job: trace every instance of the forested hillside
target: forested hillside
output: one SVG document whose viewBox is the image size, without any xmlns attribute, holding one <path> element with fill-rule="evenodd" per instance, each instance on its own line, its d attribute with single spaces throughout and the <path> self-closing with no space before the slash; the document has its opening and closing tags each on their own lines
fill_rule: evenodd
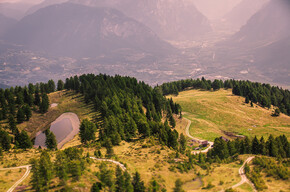
<svg viewBox="0 0 290 192">
<path fill-rule="evenodd" d="M 245 97 L 245 101 L 248 103 L 250 102 L 257 103 L 264 107 L 270 108 L 272 104 L 273 105 L 279 108 L 278 114 L 280 110 L 284 114 L 290 115 L 290 94 L 289 90 L 280 88 L 276 86 L 272 86 L 268 84 L 264 84 L 256 82 L 245 81 L 233 80 L 224 80 L 226 81 L 218 80 L 213 81 L 202 78 L 201 80 L 199 79 L 194 80 L 192 79 L 182 80 L 163 84 L 159 87 L 161 87 L 164 95 L 173 94 L 178 94 L 178 92 L 191 88 L 193 89 L 214 90 L 218 90 L 221 88 L 232 89 L 233 94 Z"/>
<path fill-rule="evenodd" d="M 96 110 L 101 113 L 101 118 L 98 124 L 96 124 L 99 131 L 99 140 L 103 141 L 104 146 L 105 145 L 112 142 L 115 145 L 119 144 L 121 140 L 126 140 L 128 141 L 134 138 L 138 135 L 145 137 L 149 137 L 150 135 L 157 136 L 161 142 L 173 148 L 177 148 L 178 142 L 177 144 L 178 133 L 169 127 L 175 128 L 175 121 L 172 114 L 179 114 L 181 111 L 180 105 L 174 104 L 172 100 L 166 100 L 158 88 L 153 89 L 148 85 L 143 82 L 138 82 L 135 78 L 116 76 L 114 77 L 102 74 L 98 75 L 88 74 L 77 77 L 77 76 L 66 79 L 64 88 L 73 90 L 82 94 L 83 94 L 87 103 L 92 102 L 94 105 Z M 90 137 L 96 130 L 88 121 L 83 121 L 81 128 L 81 136 L 84 144 L 95 139 Z M 169 120 L 162 124 L 161 120 L 164 116 Z"/>
</svg>

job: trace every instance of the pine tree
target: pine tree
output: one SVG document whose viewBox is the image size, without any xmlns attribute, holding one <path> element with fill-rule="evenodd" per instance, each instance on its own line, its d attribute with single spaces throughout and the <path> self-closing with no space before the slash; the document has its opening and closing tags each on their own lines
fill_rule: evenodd
<svg viewBox="0 0 290 192">
<path fill-rule="evenodd" d="M 60 91 L 64 89 L 64 82 L 62 80 L 58 80 L 57 86 L 57 90 Z"/>
<path fill-rule="evenodd" d="M 125 191 L 128 192 L 133 192 L 134 190 L 133 186 L 131 182 L 131 178 L 130 174 L 126 171 L 124 173 L 124 183 Z"/>
<path fill-rule="evenodd" d="M 172 114 L 169 118 L 169 121 L 172 128 L 175 128 L 176 124 L 175 119 L 174 120 L 173 116 Z"/>
<path fill-rule="evenodd" d="M 48 129 L 45 131 L 46 139 L 45 144 L 48 149 L 52 150 L 56 150 L 57 148 L 57 143 L 54 133 L 52 132 Z"/>
<path fill-rule="evenodd" d="M 31 148 L 32 148 L 33 145 L 26 131 L 22 130 L 21 133 L 16 136 L 16 141 L 18 142 L 15 142 L 19 145 L 17 147 L 22 149 L 26 149 L 24 150 Z"/>
<path fill-rule="evenodd" d="M 26 119 L 26 121 L 29 121 L 32 115 L 31 108 L 27 105 L 26 105 L 21 108 L 23 109 Z"/>
<path fill-rule="evenodd" d="M 93 141 L 95 140 L 95 136 L 96 128 L 95 124 L 91 122 L 87 119 L 85 119 L 81 122 L 80 129 L 80 134 L 79 132 L 81 140 L 81 141 L 83 144 L 87 144 L 88 142 Z"/>
<path fill-rule="evenodd" d="M 176 192 L 184 192 L 184 190 L 182 188 L 183 183 L 182 182 L 180 179 L 177 179 L 175 183 L 175 186 L 173 191 Z"/>
<path fill-rule="evenodd" d="M 101 164 L 99 167 L 100 171 L 100 175 L 99 178 L 102 183 L 106 186 L 110 188 L 113 186 L 113 175 L 112 171 L 108 170 L 106 164 L 102 163 Z"/>
<path fill-rule="evenodd" d="M 259 143 L 259 154 L 263 155 L 267 155 L 267 153 L 266 144 L 263 136 L 262 136 Z"/>
<path fill-rule="evenodd" d="M 79 181 L 80 177 L 82 174 L 81 166 L 81 162 L 78 160 L 72 160 L 69 165 L 69 169 L 72 176 L 75 181 Z"/>
<path fill-rule="evenodd" d="M 259 145 L 260 147 L 259 141 L 256 136 L 255 137 L 252 141 L 252 153 L 255 154 L 259 154 Z"/>
<path fill-rule="evenodd" d="M 39 160 L 33 159 L 31 161 L 32 168 L 31 169 L 32 174 L 31 179 L 32 188 L 37 191 L 47 192 L 49 189 L 50 184 L 53 177 L 53 166 L 49 155 L 45 150 L 41 155 Z"/>
<path fill-rule="evenodd" d="M 141 179 L 140 175 L 137 171 L 134 175 L 132 183 L 133 184 L 134 192 L 145 192 L 146 188 L 145 189 L 144 183 Z"/>
<path fill-rule="evenodd" d="M 26 119 L 25 116 L 24 112 L 22 108 L 19 108 L 17 114 L 17 122 L 19 123 L 23 123 L 25 120 Z"/>
<path fill-rule="evenodd" d="M 94 183 L 91 189 L 91 192 L 100 192 L 102 189 L 102 184 L 99 182 L 95 182 L 97 183 Z"/>
<path fill-rule="evenodd" d="M 107 158 L 108 157 L 112 157 L 114 154 L 113 146 L 111 141 L 112 140 L 108 139 L 105 141 L 106 153 Z"/>
<path fill-rule="evenodd" d="M 267 148 L 269 152 L 269 156 L 276 157 L 278 156 L 278 150 L 277 145 L 273 136 L 274 135 L 270 135 L 266 144 Z"/>
<path fill-rule="evenodd" d="M 53 80 L 49 80 L 48 83 L 48 93 L 54 92 L 55 90 L 55 82 Z"/>
<path fill-rule="evenodd" d="M 247 103 L 247 105 L 250 101 L 248 96 L 246 96 L 245 103 Z"/>
<path fill-rule="evenodd" d="M 42 96 L 42 100 L 40 104 L 40 112 L 42 113 L 46 113 L 48 111 L 49 107 L 49 101 L 48 97 L 46 93 L 43 93 Z"/>
<path fill-rule="evenodd" d="M 116 179 L 115 186 L 115 191 L 118 192 L 126 192 L 125 187 L 125 179 L 121 169 L 118 165 L 115 172 Z"/>
<path fill-rule="evenodd" d="M 41 102 L 39 91 L 38 87 L 35 92 L 34 98 L 35 96 L 34 100 L 34 104 L 38 106 L 40 106 Z"/>
<path fill-rule="evenodd" d="M 8 151 L 10 150 L 11 146 L 11 138 L 7 132 L 1 128 L 0 129 L 0 146 L 1 146 L 3 150 Z"/>
<path fill-rule="evenodd" d="M 56 159 L 54 164 L 56 176 L 61 180 L 61 184 L 64 185 L 65 185 L 67 180 L 68 180 L 68 160 L 64 152 L 60 151 L 59 151 L 56 156 Z"/>
<path fill-rule="evenodd" d="M 9 117 L 9 127 L 13 134 L 15 134 L 16 128 L 17 130 L 16 123 L 16 122 L 13 116 L 11 114 Z"/>
<path fill-rule="evenodd" d="M 185 152 L 186 146 L 186 139 L 184 135 L 182 134 L 184 133 L 181 133 L 179 143 L 180 141 L 180 152 L 183 152 L 181 153 Z"/>
</svg>

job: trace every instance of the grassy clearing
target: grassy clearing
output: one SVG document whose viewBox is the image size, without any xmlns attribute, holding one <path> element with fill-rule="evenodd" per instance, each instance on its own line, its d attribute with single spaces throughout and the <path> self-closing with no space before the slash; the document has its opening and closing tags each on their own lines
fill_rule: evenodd
<svg viewBox="0 0 290 192">
<path fill-rule="evenodd" d="M 221 90 L 214 92 L 195 90 L 183 91 L 177 96 L 168 96 L 181 105 L 184 112 L 184 116 L 192 121 L 190 128 L 190 134 L 196 137 L 213 141 L 218 136 L 226 136 L 223 131 L 225 131 L 252 137 L 255 135 L 260 136 L 268 136 L 272 133 L 275 137 L 284 133 L 289 139 L 290 135 L 289 125 L 290 127 L 290 117 L 282 114 L 278 117 L 273 117 L 271 116 L 273 109 L 268 110 L 255 105 L 252 107 L 248 104 L 244 103 L 244 98 L 232 95 L 231 90 Z"/>
<path fill-rule="evenodd" d="M 176 168 L 175 171 L 170 171 L 169 169 L 172 164 L 167 161 L 173 161 L 175 158 L 175 152 L 164 146 L 164 147 L 160 146 L 156 140 L 152 139 L 140 140 L 134 141 L 129 143 L 124 141 L 118 146 L 114 146 L 114 151 L 117 157 L 116 161 L 117 160 L 126 165 L 128 171 L 131 175 L 138 171 L 141 175 L 142 180 L 144 180 L 146 187 L 153 177 L 157 180 L 160 185 L 170 191 L 173 189 L 176 179 L 180 178 L 184 182 L 191 181 L 196 178 L 195 170 L 192 170 L 187 173 L 180 173 Z M 94 149 L 93 148 L 85 149 L 85 153 L 89 152 L 93 157 Z M 106 154 L 105 148 L 101 148 L 102 155 Z M 181 159 L 186 158 L 181 155 Z"/>
<path fill-rule="evenodd" d="M 26 170 L 27 169 L 18 169 L 14 170 L 10 170 L 2 171 L 0 169 L 0 191 L 6 191 L 17 181 L 23 176 Z"/>
</svg>

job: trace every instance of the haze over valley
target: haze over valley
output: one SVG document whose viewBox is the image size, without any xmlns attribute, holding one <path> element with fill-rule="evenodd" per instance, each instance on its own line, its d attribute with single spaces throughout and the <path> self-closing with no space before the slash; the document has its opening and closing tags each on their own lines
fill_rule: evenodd
<svg viewBox="0 0 290 192">
<path fill-rule="evenodd" d="M 0 83 L 9 86 L 62 78 L 72 75 L 90 72 L 95 73 L 119 74 L 133 76 L 152 85 L 159 84 L 163 82 L 189 78 L 199 78 L 203 76 L 210 79 L 226 79 L 230 78 L 241 79 L 246 79 L 288 87 L 289 83 L 289 43 L 290 15 L 289 0 L 247 0 L 223 1 L 217 4 L 211 0 L 172 0 L 168 1 L 156 0 L 145 1 L 125 0 L 110 0 L 106 1 L 92 0 L 47 0 L 42 2 L 36 1 L 26 2 L 22 1 L 0 3 Z M 12 10 L 17 10 L 21 7 L 22 12 L 7 11 L 7 7 Z"/>
</svg>

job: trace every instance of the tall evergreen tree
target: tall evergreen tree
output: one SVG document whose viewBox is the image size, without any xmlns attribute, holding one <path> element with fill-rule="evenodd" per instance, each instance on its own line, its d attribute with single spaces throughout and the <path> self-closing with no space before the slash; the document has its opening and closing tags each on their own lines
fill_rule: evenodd
<svg viewBox="0 0 290 192">
<path fill-rule="evenodd" d="M 17 121 L 18 123 L 22 123 L 26 120 L 24 112 L 22 108 L 19 108 L 17 114 Z"/>
<path fill-rule="evenodd" d="M 253 154 L 259 154 L 259 149 L 260 145 L 259 141 L 256 136 L 255 136 L 253 140 L 252 141 L 252 150 L 251 150 Z"/>
<path fill-rule="evenodd" d="M 46 139 L 45 144 L 48 149 L 52 150 L 56 150 L 57 148 L 57 143 L 54 133 L 52 132 L 48 129 L 45 131 Z"/>
<path fill-rule="evenodd" d="M 32 167 L 31 170 L 32 174 L 31 179 L 32 188 L 37 191 L 47 192 L 49 189 L 50 184 L 53 177 L 53 166 L 49 155 L 45 150 L 41 155 L 39 160 L 35 159 L 32 159 L 31 162 Z"/>
<path fill-rule="evenodd" d="M 40 112 L 42 113 L 46 113 L 48 111 L 49 107 L 49 99 L 46 93 L 43 93 L 42 96 L 42 100 L 40 104 Z"/>
<path fill-rule="evenodd" d="M 278 156 L 278 150 L 276 142 L 273 136 L 274 135 L 270 135 L 266 144 L 267 146 L 267 148 L 269 152 L 269 156 L 276 157 Z"/>
<path fill-rule="evenodd" d="M 32 148 L 33 145 L 26 131 L 22 130 L 21 133 L 19 133 L 16 137 L 16 142 L 18 145 L 17 147 L 22 149 L 26 149 L 24 150 L 31 148 Z"/>
<path fill-rule="evenodd" d="M 146 189 L 144 183 L 141 179 L 140 174 L 138 172 L 134 172 L 136 173 L 134 174 L 132 184 L 133 184 L 134 192 L 145 192 Z"/>
<path fill-rule="evenodd" d="M 55 170 L 56 176 L 60 179 L 61 183 L 61 185 L 65 185 L 67 180 L 68 180 L 68 168 L 69 170 L 68 164 L 68 160 L 64 152 L 60 151 L 59 151 L 56 156 L 56 159 L 54 163 Z"/>
<path fill-rule="evenodd" d="M 186 139 L 184 135 L 183 134 L 182 132 L 180 136 L 180 142 L 179 140 L 180 144 L 180 150 L 182 153 L 185 152 L 186 148 Z"/>
<path fill-rule="evenodd" d="M 115 172 L 116 179 L 115 186 L 115 191 L 118 192 L 127 192 L 125 188 L 125 179 L 121 169 L 118 165 Z"/>
<path fill-rule="evenodd" d="M 13 134 L 15 134 L 17 127 L 16 126 L 16 122 L 14 117 L 12 116 L 14 115 L 10 115 L 8 120 L 9 122 L 9 127 Z"/>
<path fill-rule="evenodd" d="M 91 122 L 87 119 L 85 119 L 81 122 L 80 129 L 80 134 L 81 142 L 85 144 L 91 141 L 94 141 L 95 139 L 96 128 L 95 124 Z"/>
<path fill-rule="evenodd" d="M 62 80 L 58 80 L 57 86 L 57 90 L 60 91 L 64 89 L 64 82 Z"/>
</svg>

